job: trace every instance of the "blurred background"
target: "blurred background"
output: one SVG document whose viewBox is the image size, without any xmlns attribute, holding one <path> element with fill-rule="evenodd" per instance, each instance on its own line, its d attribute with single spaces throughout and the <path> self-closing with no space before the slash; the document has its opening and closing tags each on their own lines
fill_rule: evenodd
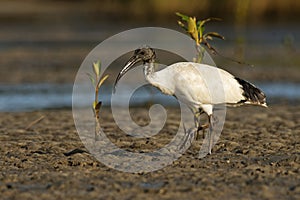
<svg viewBox="0 0 300 200">
<path fill-rule="evenodd" d="M 107 38 L 124 30 L 146 26 L 156 26 L 169 28 L 184 32 L 177 24 L 178 17 L 174 13 L 179 12 L 202 19 L 210 17 L 217 17 L 222 18 L 223 22 L 212 22 L 207 24 L 206 30 L 219 32 L 226 37 L 225 41 L 214 40 L 211 44 L 223 55 L 252 64 L 254 67 L 238 64 L 218 56 L 213 57 L 218 66 L 223 68 L 238 76 L 258 84 L 271 98 L 271 102 L 298 103 L 300 98 L 300 56 L 299 52 L 300 18 L 300 1 L 290 0 L 245 0 L 241 1 L 233 0 L 191 0 L 187 1 L 179 0 L 153 0 L 149 1 L 135 0 L 90 0 L 86 1 L 82 0 L 0 0 L 0 84 L 0 111 L 19 111 L 28 110 L 71 107 L 72 85 L 79 67 L 86 55 L 98 44 Z"/>
</svg>

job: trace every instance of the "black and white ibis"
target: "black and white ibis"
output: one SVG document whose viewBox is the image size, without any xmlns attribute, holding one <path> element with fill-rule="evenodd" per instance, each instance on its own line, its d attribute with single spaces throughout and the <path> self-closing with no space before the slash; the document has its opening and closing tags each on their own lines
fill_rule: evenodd
<svg viewBox="0 0 300 200">
<path fill-rule="evenodd" d="M 154 50 L 147 46 L 135 50 L 133 55 L 120 72 L 117 77 L 114 86 L 114 90 L 118 82 L 124 74 L 134 67 L 136 63 L 143 62 L 144 66 L 144 74 L 147 81 L 153 86 L 159 89 L 162 93 L 174 96 L 181 102 L 187 105 L 193 113 L 195 120 L 195 124 L 197 131 L 207 128 L 212 129 L 214 120 L 213 113 L 214 105 L 223 104 L 233 106 L 237 106 L 246 104 L 257 105 L 267 107 L 265 94 L 258 88 L 252 84 L 242 79 L 236 77 L 224 70 L 213 66 L 192 62 L 180 62 L 172 64 L 161 70 L 155 72 L 154 65 L 156 55 Z M 221 81 L 223 89 L 223 96 L 218 94 L 221 90 L 209 88 L 207 82 L 211 82 L 219 78 Z M 209 125 L 200 125 L 200 116 L 202 113 L 207 113 Z M 211 153 L 211 149 L 209 146 L 209 153 Z M 217 73 L 219 77 L 215 77 Z"/>
</svg>

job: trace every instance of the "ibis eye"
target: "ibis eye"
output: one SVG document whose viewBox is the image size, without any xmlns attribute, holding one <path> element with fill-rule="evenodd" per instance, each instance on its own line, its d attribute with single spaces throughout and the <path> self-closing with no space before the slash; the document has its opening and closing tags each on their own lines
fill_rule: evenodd
<svg viewBox="0 0 300 200">
<path fill-rule="evenodd" d="M 140 51 L 140 53 L 139 51 L 140 55 L 143 55 L 141 56 L 145 55 L 145 51 Z"/>
<path fill-rule="evenodd" d="M 140 50 L 141 49 L 137 49 L 133 52 L 136 54 L 138 54 Z"/>
</svg>

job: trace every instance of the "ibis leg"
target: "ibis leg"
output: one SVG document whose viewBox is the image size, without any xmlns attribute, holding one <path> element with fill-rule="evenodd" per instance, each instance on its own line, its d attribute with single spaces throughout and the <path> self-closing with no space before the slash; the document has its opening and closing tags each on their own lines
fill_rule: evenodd
<svg viewBox="0 0 300 200">
<path fill-rule="evenodd" d="M 203 125 L 199 125 L 197 131 L 197 138 L 195 139 L 200 139 L 198 138 L 199 136 L 199 131 L 201 131 L 202 129 L 203 133 L 203 140 L 205 136 L 205 131 L 208 127 L 209 129 L 209 124 L 205 124 Z"/>
<path fill-rule="evenodd" d="M 210 115 L 209 116 L 209 123 L 208 138 L 208 143 L 209 141 L 208 147 L 208 151 L 210 155 L 211 153 L 211 152 L 213 144 L 213 138 L 214 140 L 213 135 L 213 129 L 214 119 L 212 114 Z"/>
<path fill-rule="evenodd" d="M 200 137 L 199 138 L 199 133 L 202 129 L 203 133 L 203 139 L 205 136 L 205 128 L 206 130 L 209 126 L 209 124 L 207 124 L 201 125 L 200 120 L 201 113 L 202 114 L 205 112 L 201 109 L 199 109 L 198 112 L 195 113 L 194 116 L 195 127 L 197 128 L 196 135 L 196 139 L 197 141 Z"/>
</svg>

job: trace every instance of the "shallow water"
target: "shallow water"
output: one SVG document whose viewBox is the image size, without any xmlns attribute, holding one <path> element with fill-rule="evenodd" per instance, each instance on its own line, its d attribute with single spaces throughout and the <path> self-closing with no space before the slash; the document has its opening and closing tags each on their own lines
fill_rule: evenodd
<svg viewBox="0 0 300 200">
<path fill-rule="evenodd" d="M 49 28 L 45 29 L 37 29 L 36 25 L 24 25 L 23 26 L 17 25 L 11 26 L 9 30 L 2 30 L 2 35 L 6 37 L 1 38 L 0 50 L 4 52 L 8 51 L 7 55 L 11 55 L 10 60 L 4 59 L 5 63 L 0 62 L 2 71 L 11 69 L 3 66 L 18 66 L 13 71 L 21 77 L 20 80 L 27 80 L 33 77 L 29 72 L 36 73 L 35 77 L 41 77 L 42 81 L 50 77 L 42 76 L 45 72 L 40 70 L 40 65 L 49 62 L 50 67 L 57 73 L 55 69 L 61 69 L 70 64 L 70 60 L 82 59 L 78 54 L 63 55 L 69 59 L 53 64 L 53 60 L 58 60 L 61 58 L 52 52 L 58 52 L 58 49 L 76 49 L 82 54 L 81 50 L 86 48 L 90 50 L 102 40 L 120 31 L 120 27 L 102 25 L 90 30 L 86 28 L 80 29 L 70 27 L 70 30 Z M 247 53 L 246 57 L 259 58 L 266 55 L 267 65 L 286 66 L 293 66 L 298 64 L 291 62 L 285 63 L 289 59 L 288 55 L 296 52 L 299 42 L 295 37 L 300 34 L 300 28 L 293 24 L 289 24 L 254 26 L 248 26 L 244 29 L 239 31 L 235 30 L 233 26 L 213 24 L 209 27 L 214 31 L 222 33 L 226 38 L 226 42 L 215 40 L 216 47 L 220 48 L 220 52 L 227 52 L 231 55 L 234 48 L 237 44 L 237 37 L 242 40 L 243 45 L 247 46 Z M 67 84 L 39 83 L 37 84 L 0 84 L 0 111 L 29 111 L 43 109 L 72 108 L 72 98 L 73 84 Z M 256 84 L 266 93 L 268 103 L 277 103 L 282 100 L 290 102 L 299 102 L 300 98 L 300 83 L 278 82 L 261 82 Z M 145 88 L 138 90 L 130 100 L 130 105 L 140 105 L 151 102 L 162 103 L 168 105 L 176 105 L 176 99 L 163 95 L 154 89 Z M 104 87 L 100 99 L 104 105 L 110 105 L 111 97 L 111 87 Z M 82 106 L 89 106 L 93 99 L 86 99 L 93 96 L 89 87 L 87 86 L 88 90 L 79 95 L 82 100 Z M 29 54 L 28 58 L 21 53 L 22 60 L 16 64 L 15 60 L 21 60 L 18 56 L 18 51 L 25 51 Z M 124 45 L 128 45 L 132 43 L 131 39 L 135 39 L 139 35 L 132 35 Z M 267 56 L 272 53 L 278 55 L 276 58 Z M 130 89 L 125 87 L 121 91 L 125 93 Z M 29 68 L 35 62 L 37 66 Z M 123 104 L 122 99 L 120 98 L 118 103 Z M 164 42 L 164 37 L 158 36 Z M 111 46 L 112 50 L 117 47 Z M 59 31 L 60 34 L 53 34 Z M 44 55 L 39 55 L 41 51 Z M 282 56 L 282 52 L 287 53 Z M 9 77 L 14 77 L 10 73 Z M 48 54 L 53 56 L 46 57 Z M 115 43 L 116 46 L 121 44 Z M 280 59 L 281 62 L 276 62 Z"/>
<path fill-rule="evenodd" d="M 0 112 L 9 112 L 28 111 L 44 109 L 72 108 L 72 100 L 73 84 L 22 84 L 20 85 L 0 85 Z M 256 83 L 265 93 L 267 96 L 268 103 L 277 103 L 283 101 L 295 103 L 300 101 L 300 83 L 272 82 Z M 149 86 L 147 86 L 137 90 L 131 98 L 130 101 L 130 105 L 137 106 L 153 102 L 171 106 L 177 104 L 175 98 L 161 94 L 159 91 Z M 104 105 L 110 105 L 112 92 L 111 87 L 103 87 L 101 92 L 102 96 L 100 98 Z M 87 90 L 79 95 L 82 100 L 82 106 L 84 107 L 89 106 L 89 100 L 86 98 L 91 95 L 88 85 Z M 124 94 L 131 89 L 128 86 L 120 88 Z M 117 103 L 121 105 L 125 102 L 120 98 Z"/>
</svg>

